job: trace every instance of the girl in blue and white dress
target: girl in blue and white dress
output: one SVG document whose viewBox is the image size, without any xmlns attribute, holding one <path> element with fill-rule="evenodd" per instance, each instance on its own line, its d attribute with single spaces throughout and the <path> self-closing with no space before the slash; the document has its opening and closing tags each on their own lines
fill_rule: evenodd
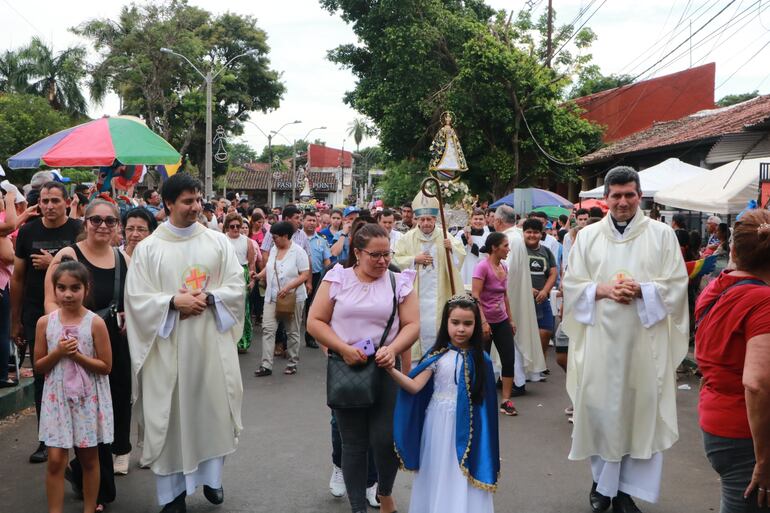
<svg viewBox="0 0 770 513">
<path fill-rule="evenodd" d="M 493 513 L 493 495 L 500 470 L 497 405 L 497 397 L 491 361 L 484 350 L 479 308 L 475 298 L 465 295 L 452 297 L 445 306 L 436 344 L 408 377 L 393 367 L 388 372 L 401 387 L 394 416 L 394 442 L 403 467 L 417 472 L 413 484 L 409 512 L 414 513 Z"/>
<path fill-rule="evenodd" d="M 111 369 L 112 355 L 107 327 L 102 318 L 85 308 L 82 303 L 88 292 L 89 272 L 83 264 L 65 257 L 53 273 L 54 292 L 59 308 L 39 320 L 36 327 L 34 363 L 36 372 L 45 375 L 39 427 L 39 438 L 48 448 L 46 486 L 49 512 L 56 513 L 63 511 L 64 487 L 64 476 L 69 449 L 74 447 L 83 468 L 83 508 L 85 513 L 103 510 L 103 505 L 97 505 L 100 471 L 97 445 L 112 443 L 114 434 L 113 413 L 108 375 Z"/>
</svg>

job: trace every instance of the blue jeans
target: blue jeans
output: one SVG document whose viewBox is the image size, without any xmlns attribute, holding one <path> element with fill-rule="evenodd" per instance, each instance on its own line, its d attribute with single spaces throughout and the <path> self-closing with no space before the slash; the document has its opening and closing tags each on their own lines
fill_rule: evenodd
<svg viewBox="0 0 770 513">
<path fill-rule="evenodd" d="M 768 512 L 767 508 L 760 510 L 757 504 L 757 493 L 756 489 L 746 500 L 742 495 L 750 483 L 756 461 L 752 439 L 735 439 L 716 436 L 703 431 L 704 449 L 713 469 L 719 474 L 721 483 L 721 500 L 720 513 L 753 513 Z"/>
<path fill-rule="evenodd" d="M 8 373 L 11 344 L 10 335 L 10 306 L 9 287 L 7 284 L 4 290 L 0 291 L 0 381 L 8 381 Z"/>
<path fill-rule="evenodd" d="M 333 464 L 339 468 L 342 468 L 342 441 L 333 410 L 332 412 L 330 424 L 331 424 L 332 458 Z M 367 482 L 366 487 L 368 488 L 377 483 L 377 469 L 375 464 L 372 450 L 371 447 L 368 451 L 368 463 Z"/>
</svg>

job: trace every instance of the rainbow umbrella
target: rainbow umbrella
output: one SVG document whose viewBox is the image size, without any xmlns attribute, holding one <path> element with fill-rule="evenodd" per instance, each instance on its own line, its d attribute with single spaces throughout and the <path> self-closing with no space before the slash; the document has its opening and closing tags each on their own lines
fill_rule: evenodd
<svg viewBox="0 0 770 513">
<path fill-rule="evenodd" d="M 58 132 L 35 143 L 10 158 L 7 163 L 11 169 L 35 169 L 42 166 L 57 167 L 109 167 L 120 164 L 129 165 L 148 165 L 175 164 L 180 161 L 180 154 L 165 140 L 153 132 L 139 118 L 127 117 L 106 117 L 92 121 Z"/>
</svg>

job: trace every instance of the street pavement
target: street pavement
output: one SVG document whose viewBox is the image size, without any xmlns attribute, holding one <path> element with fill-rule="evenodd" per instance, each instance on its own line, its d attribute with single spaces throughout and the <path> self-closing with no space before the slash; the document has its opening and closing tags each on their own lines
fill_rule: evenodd
<svg viewBox="0 0 770 513">
<path fill-rule="evenodd" d="M 302 347 L 298 375 L 282 375 L 284 361 L 277 358 L 273 376 L 255 379 L 253 372 L 258 365 L 261 349 L 258 341 L 241 360 L 244 389 L 243 418 L 245 428 L 237 452 L 226 460 L 224 479 L 225 503 L 219 507 L 209 504 L 200 491 L 187 499 L 188 511 L 196 513 L 218 512 L 343 513 L 350 511 L 346 498 L 335 498 L 330 495 L 328 485 L 331 470 L 329 412 L 325 404 L 325 366 L 321 350 Z M 564 385 L 564 374 L 550 358 L 552 372 L 547 382 L 527 384 L 527 395 L 516 400 L 519 417 L 500 416 L 502 470 L 494 505 L 498 513 L 590 513 L 587 496 L 591 483 L 589 463 L 568 461 L 571 427 L 563 412 L 568 403 Z M 697 421 L 697 381 L 691 377 L 683 377 L 678 384 L 689 384 L 689 390 L 677 390 L 679 414 L 680 441 L 665 454 L 661 500 L 655 505 L 637 502 L 644 513 L 717 512 L 719 503 L 719 481 L 704 456 Z M 31 465 L 26 460 L 36 445 L 35 415 L 29 411 L 17 419 L 0 423 L 0 449 L 3 461 L 0 470 L 0 512 L 46 512 L 45 465 Z M 158 512 L 152 471 L 139 469 L 135 450 L 129 475 L 116 477 L 117 499 L 106 511 L 117 513 Z M 394 492 L 400 512 L 407 513 L 413 474 L 399 471 Z M 65 495 L 65 513 L 82 512 L 82 503 L 76 502 L 68 486 Z"/>
</svg>

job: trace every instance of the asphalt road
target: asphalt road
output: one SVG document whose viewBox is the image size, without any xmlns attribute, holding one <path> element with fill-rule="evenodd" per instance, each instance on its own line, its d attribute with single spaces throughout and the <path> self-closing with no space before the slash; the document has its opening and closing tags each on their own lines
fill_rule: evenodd
<svg viewBox="0 0 770 513">
<path fill-rule="evenodd" d="M 258 363 L 260 348 L 258 342 L 241 360 L 244 385 L 243 419 L 245 427 L 238 451 L 227 460 L 224 475 L 225 503 L 219 507 L 209 504 L 200 492 L 187 499 L 188 512 L 282 512 L 345 513 L 350 511 L 346 498 L 333 498 L 327 489 L 331 468 L 330 452 L 329 411 L 325 404 L 325 362 L 319 350 L 302 347 L 299 371 L 296 376 L 283 376 L 283 360 L 277 359 L 274 376 L 255 379 L 253 372 Z M 588 463 L 567 461 L 570 442 L 570 427 L 562 411 L 568 404 L 562 371 L 551 361 L 552 374 L 547 383 L 528 384 L 528 395 L 517 400 L 518 417 L 500 417 L 502 472 L 495 503 L 496 512 L 524 513 L 590 512 L 587 498 L 591 477 Z M 658 504 L 637 503 L 645 513 L 719 511 L 719 482 L 703 454 L 696 414 L 697 386 L 693 378 L 683 378 L 679 384 L 690 384 L 690 390 L 678 390 L 680 441 L 665 454 L 661 499 Z M 16 419 L 0 423 L 0 505 L 1 512 L 45 512 L 46 508 L 44 480 L 46 466 L 29 464 L 26 460 L 36 445 L 35 415 L 29 412 Z M 135 452 L 129 476 L 116 476 L 118 498 L 106 511 L 117 513 L 135 513 L 156 512 L 154 479 L 151 471 L 137 468 Z M 399 472 L 396 483 L 395 496 L 401 512 L 407 513 L 412 479 L 411 473 Z M 64 512 L 80 512 L 83 508 L 67 488 Z"/>
</svg>

